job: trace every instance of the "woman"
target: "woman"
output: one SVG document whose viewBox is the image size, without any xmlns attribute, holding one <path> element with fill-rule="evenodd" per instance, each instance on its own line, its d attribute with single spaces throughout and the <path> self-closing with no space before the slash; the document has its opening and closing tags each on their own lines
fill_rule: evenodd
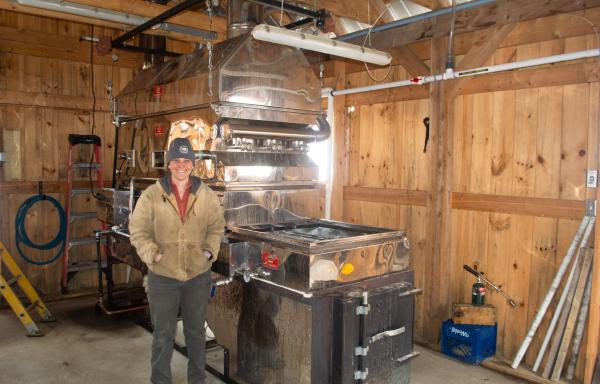
<svg viewBox="0 0 600 384">
<path fill-rule="evenodd" d="M 189 358 L 187 378 L 189 384 L 202 384 L 205 379 L 205 314 L 211 286 L 210 268 L 217 256 L 225 224 L 222 208 L 216 194 L 197 177 L 191 175 L 196 160 L 191 143 L 185 137 L 172 140 L 167 153 L 168 173 L 153 185 L 144 190 L 137 203 L 131 218 L 129 228 L 132 243 L 141 259 L 148 265 L 148 297 L 153 328 L 151 383 L 156 384 L 171 383 L 171 362 L 178 312 L 182 314 L 185 340 Z"/>
</svg>

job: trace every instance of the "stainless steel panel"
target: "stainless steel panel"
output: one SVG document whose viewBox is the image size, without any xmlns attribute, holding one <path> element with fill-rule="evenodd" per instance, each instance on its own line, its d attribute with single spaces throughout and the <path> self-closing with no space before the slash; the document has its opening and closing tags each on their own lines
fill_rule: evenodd
<svg viewBox="0 0 600 384">
<path fill-rule="evenodd" d="M 348 223 L 319 219 L 321 220 L 300 220 L 284 223 L 280 221 L 281 225 L 256 225 L 236 226 L 231 228 L 232 232 L 231 237 L 241 240 L 248 240 L 258 242 L 268 242 L 279 247 L 284 247 L 303 254 L 312 255 L 332 252 L 380 244 L 386 242 L 397 242 L 402 241 L 408 250 L 409 244 L 404 231 L 364 226 Z"/>
<path fill-rule="evenodd" d="M 408 269 L 409 265 L 409 253 L 402 242 L 392 242 L 354 249 L 322 254 L 310 255 L 294 252 L 287 248 L 276 247 L 268 243 L 241 242 L 222 246 L 227 249 L 220 260 L 225 263 L 230 263 L 230 273 L 236 273 L 242 276 L 254 276 L 282 287 L 309 294 L 314 291 L 335 287 L 362 280 Z"/>
<path fill-rule="evenodd" d="M 315 189 L 294 189 L 284 190 L 266 190 L 224 191 L 222 195 L 222 204 L 224 208 L 226 222 L 229 227 L 256 224 L 285 222 L 305 217 L 310 218 L 320 217 L 322 210 L 320 204 L 320 191 Z"/>
<path fill-rule="evenodd" d="M 129 207 L 129 191 L 105 188 L 95 191 L 98 197 L 96 200 L 96 210 L 98 219 L 112 225 L 120 225 L 125 224 L 128 220 L 130 212 Z"/>
</svg>

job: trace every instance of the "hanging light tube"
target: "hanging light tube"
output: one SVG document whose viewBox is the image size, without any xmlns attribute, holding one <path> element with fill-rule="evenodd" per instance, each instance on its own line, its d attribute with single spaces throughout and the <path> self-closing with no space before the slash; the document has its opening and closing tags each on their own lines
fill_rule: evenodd
<svg viewBox="0 0 600 384">
<path fill-rule="evenodd" d="M 127 25 L 137 26 L 142 24 L 151 19 L 149 18 L 140 16 L 82 4 L 60 0 L 14 0 L 17 4 L 37 8 L 91 18 L 109 21 Z M 201 37 L 205 39 L 212 39 L 217 37 L 216 33 L 190 27 L 164 22 L 156 25 L 153 29 L 159 29 L 172 32 L 177 32 Z"/>
<path fill-rule="evenodd" d="M 251 32 L 253 37 L 257 40 L 269 42 L 313 51 L 379 65 L 389 65 L 391 61 L 391 56 L 389 53 L 338 41 L 323 37 L 272 26 L 264 24 L 259 24 Z"/>
</svg>

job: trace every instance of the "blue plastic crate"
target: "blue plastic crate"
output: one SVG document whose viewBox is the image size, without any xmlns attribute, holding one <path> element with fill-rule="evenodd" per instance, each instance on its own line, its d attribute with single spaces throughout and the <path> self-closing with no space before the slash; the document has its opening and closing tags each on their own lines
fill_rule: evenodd
<svg viewBox="0 0 600 384">
<path fill-rule="evenodd" d="M 496 343 L 497 325 L 490 326 L 454 324 L 451 320 L 445 320 L 442 325 L 441 349 L 442 353 L 449 356 L 470 364 L 478 364 L 486 358 L 494 355 L 496 350 Z"/>
</svg>

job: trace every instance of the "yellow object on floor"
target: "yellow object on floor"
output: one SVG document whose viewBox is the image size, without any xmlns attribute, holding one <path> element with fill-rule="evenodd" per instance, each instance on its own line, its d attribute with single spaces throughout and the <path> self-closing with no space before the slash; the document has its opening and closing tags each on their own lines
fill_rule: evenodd
<svg viewBox="0 0 600 384">
<path fill-rule="evenodd" d="M 27 278 L 9 253 L 4 244 L 0 241 L 0 264 L 3 263 L 8 271 L 12 276 L 8 280 L 0 273 L 0 293 L 6 300 L 17 317 L 25 327 L 29 336 L 43 336 L 43 334 L 33 320 L 28 311 L 35 308 L 41 318 L 41 322 L 50 322 L 55 320 Z M 12 289 L 15 284 L 19 286 L 21 290 L 26 296 L 30 303 L 26 308 Z"/>
</svg>

